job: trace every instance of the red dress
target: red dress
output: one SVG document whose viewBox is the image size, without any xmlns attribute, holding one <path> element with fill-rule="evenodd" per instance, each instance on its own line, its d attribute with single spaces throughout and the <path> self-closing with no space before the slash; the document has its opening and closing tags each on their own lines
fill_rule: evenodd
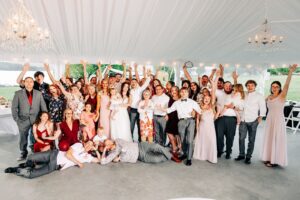
<svg viewBox="0 0 300 200">
<path fill-rule="evenodd" d="M 71 145 L 75 144 L 75 143 L 79 142 L 78 137 L 79 128 L 80 128 L 79 120 L 74 120 L 73 122 L 72 129 L 71 131 L 69 127 L 66 122 L 67 121 L 63 121 L 60 125 L 61 133 L 62 136 L 59 142 L 59 149 L 62 151 L 67 151 Z"/>
<path fill-rule="evenodd" d="M 34 152 L 40 152 L 41 150 L 42 149 L 49 145 L 52 147 L 53 145 L 53 141 L 51 140 L 46 140 L 42 138 L 42 134 L 45 132 L 46 133 L 46 137 L 50 136 L 49 135 L 46 129 L 42 131 L 40 131 L 37 129 L 36 128 L 36 132 L 39 139 L 46 143 L 47 143 L 49 144 L 44 144 L 37 142 L 35 142 L 34 147 Z"/>
</svg>

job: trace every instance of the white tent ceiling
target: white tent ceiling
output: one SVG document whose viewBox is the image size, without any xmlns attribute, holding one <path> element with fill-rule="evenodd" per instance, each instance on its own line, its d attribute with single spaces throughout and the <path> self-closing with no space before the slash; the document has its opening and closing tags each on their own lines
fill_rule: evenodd
<svg viewBox="0 0 300 200">
<path fill-rule="evenodd" d="M 254 35 L 259 25 L 263 22 L 265 14 L 265 1 L 261 0 L 25 0 L 25 4 L 41 27 L 48 28 L 52 34 L 54 45 L 54 52 L 35 54 L 28 55 L 32 60 L 41 61 L 46 58 L 60 62 L 67 60 L 75 62 L 82 58 L 93 62 L 100 59 L 106 62 L 125 59 L 129 62 L 136 61 L 144 63 L 149 62 L 156 64 L 161 62 L 170 63 L 174 61 L 191 60 L 197 63 L 201 62 L 208 63 L 280 64 L 300 61 L 300 0 L 267 0 L 268 19 L 271 23 L 273 34 L 286 36 L 284 51 L 269 53 L 263 56 L 259 52 L 247 51 L 247 38 Z M 0 23 L 7 19 L 10 9 L 16 4 L 17 0 L 0 0 Z M 21 56 L 0 50 L 0 59 L 8 60 Z"/>
</svg>

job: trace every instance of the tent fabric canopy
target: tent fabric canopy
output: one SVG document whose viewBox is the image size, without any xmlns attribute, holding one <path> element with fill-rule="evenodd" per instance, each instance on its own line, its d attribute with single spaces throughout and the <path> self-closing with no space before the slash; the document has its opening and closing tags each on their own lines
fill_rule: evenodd
<svg viewBox="0 0 300 200">
<path fill-rule="evenodd" d="M 29 52 L 26 56 L 33 60 L 42 62 L 45 58 L 61 63 L 65 60 L 76 62 L 82 58 L 94 62 L 100 59 L 107 63 L 124 60 L 128 62 L 135 61 L 141 63 L 151 62 L 153 64 L 179 62 L 190 60 L 197 63 L 201 62 L 209 64 L 215 63 L 274 64 L 279 64 L 295 62 L 299 63 L 300 53 L 300 0 L 267 0 L 267 15 L 272 27 L 273 34 L 285 36 L 283 50 L 262 55 L 256 51 L 247 51 L 247 38 L 254 35 L 258 30 L 259 25 L 265 20 L 265 1 L 261 0 L 149 0 L 35 0 L 25 0 L 24 3 L 40 26 L 49 29 L 54 43 L 54 51 L 37 53 Z M 16 5 L 17 0 L 8 1 L 0 0 L 0 21 L 2 25 L 7 18 L 11 9 Z M 10 60 L 21 55 L 12 54 L 0 49 L 1 60 Z"/>
</svg>

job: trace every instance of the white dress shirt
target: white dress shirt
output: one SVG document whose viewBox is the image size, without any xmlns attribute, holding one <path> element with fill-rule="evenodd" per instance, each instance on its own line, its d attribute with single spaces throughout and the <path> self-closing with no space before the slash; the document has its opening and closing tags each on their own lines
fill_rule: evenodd
<svg viewBox="0 0 300 200">
<path fill-rule="evenodd" d="M 233 103 L 233 104 L 235 107 L 234 103 L 234 99 L 232 95 L 233 94 L 226 94 L 226 93 L 222 96 L 221 101 L 222 102 L 219 102 L 221 106 L 221 109 L 223 109 L 225 105 L 227 105 Z M 234 109 L 228 108 L 224 111 L 223 116 L 232 117 L 236 117 L 236 111 L 235 113 Z"/>
<path fill-rule="evenodd" d="M 93 156 L 92 156 L 86 152 L 82 144 L 80 143 L 75 143 L 70 147 L 72 150 L 72 154 L 79 162 L 84 163 L 91 163 L 93 159 Z M 57 156 L 57 165 L 59 165 L 63 168 L 60 169 L 63 170 L 72 166 L 73 166 L 77 165 L 72 161 L 67 158 L 66 155 L 67 152 L 61 151 L 60 150 Z"/>
<path fill-rule="evenodd" d="M 244 112 L 242 112 L 241 120 L 247 122 L 252 122 L 256 120 L 259 116 L 264 117 L 266 114 L 266 105 L 265 101 L 264 96 L 259 93 L 255 91 L 250 93 L 245 93 L 244 108 Z"/>
<path fill-rule="evenodd" d="M 164 116 L 168 113 L 161 111 L 161 107 L 166 109 L 167 107 L 168 109 L 168 105 L 170 98 L 171 97 L 167 96 L 164 92 L 162 95 L 158 96 L 159 95 L 154 95 L 151 100 L 154 104 L 154 115 Z"/>
<path fill-rule="evenodd" d="M 215 95 L 217 100 L 216 103 L 217 106 L 221 108 L 225 106 L 223 105 L 222 107 L 221 103 L 224 97 L 222 97 L 226 94 L 225 93 L 223 89 L 216 89 Z"/>
<path fill-rule="evenodd" d="M 131 93 L 132 99 L 131 108 L 133 108 L 137 109 L 138 107 L 139 101 L 141 100 L 143 91 L 147 88 L 150 82 L 150 77 L 148 77 L 142 86 L 138 86 L 135 88 L 130 90 L 130 95 Z"/>
<path fill-rule="evenodd" d="M 192 112 L 194 109 L 197 113 L 201 114 L 201 110 L 197 102 L 193 100 L 188 98 L 189 99 L 182 100 L 184 99 L 180 99 L 174 102 L 171 107 L 167 109 L 167 113 L 171 113 L 172 112 L 177 111 L 178 117 L 180 119 L 188 118 L 192 118 Z"/>
</svg>

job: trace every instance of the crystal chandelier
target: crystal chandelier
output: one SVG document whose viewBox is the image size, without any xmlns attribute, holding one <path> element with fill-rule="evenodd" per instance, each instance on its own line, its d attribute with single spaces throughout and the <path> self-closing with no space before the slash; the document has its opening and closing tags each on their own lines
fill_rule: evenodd
<svg viewBox="0 0 300 200">
<path fill-rule="evenodd" d="M 249 37 L 248 40 L 248 44 L 250 45 L 254 45 L 258 47 L 262 47 L 260 46 L 267 47 L 279 47 L 282 42 L 284 37 L 282 36 L 277 36 L 272 34 L 271 27 L 269 24 L 267 19 L 265 19 L 265 20 L 262 24 L 258 33 L 256 33 L 254 37 Z"/>
<path fill-rule="evenodd" d="M 264 0 L 264 4 L 265 18 L 264 22 L 260 25 L 258 32 L 252 37 L 248 37 L 248 42 L 249 50 L 260 51 L 264 52 L 263 53 L 276 51 L 279 50 L 283 50 L 282 45 L 284 37 L 283 36 L 273 35 L 272 32 L 271 26 L 268 20 L 268 0 Z"/>
<path fill-rule="evenodd" d="M 0 48 L 9 51 L 15 52 L 24 51 L 21 53 L 25 53 L 25 51 L 36 52 L 42 50 L 47 50 L 52 49 L 52 43 L 49 31 L 38 26 L 38 25 L 27 8 L 25 6 L 23 0 L 18 0 L 17 6 L 11 10 L 8 18 L 5 22 L 0 29 Z"/>
</svg>

